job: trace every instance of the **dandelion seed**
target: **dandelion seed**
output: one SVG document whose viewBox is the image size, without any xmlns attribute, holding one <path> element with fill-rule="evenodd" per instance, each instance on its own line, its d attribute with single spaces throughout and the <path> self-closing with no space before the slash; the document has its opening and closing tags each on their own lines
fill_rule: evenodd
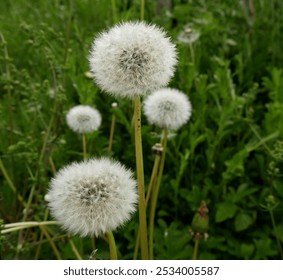
<svg viewBox="0 0 283 280">
<path fill-rule="evenodd" d="M 81 236 L 99 236 L 115 229 L 125 223 L 136 209 L 137 197 L 136 182 L 133 178 L 132 172 L 124 167 L 121 163 L 107 158 L 94 159 L 80 163 L 73 163 L 62 169 L 58 172 L 56 176 L 52 179 L 48 193 L 45 197 L 47 198 L 51 213 L 64 229 L 73 234 L 78 234 Z"/>
<path fill-rule="evenodd" d="M 66 120 L 68 125 L 73 131 L 81 134 L 88 133 L 92 132 L 97 130 L 101 124 L 101 116 L 99 112 L 95 109 L 87 105 L 79 105 L 74 107 L 67 113 Z"/>
<path fill-rule="evenodd" d="M 156 91 L 151 94 L 145 99 L 144 104 L 144 112 L 149 122 L 150 123 L 158 126 L 158 127 L 176 130 L 187 122 L 191 116 L 192 107 L 190 102 L 188 98 L 185 94 L 180 91 L 176 89 L 167 88 L 163 88 Z"/>
<path fill-rule="evenodd" d="M 89 59 L 91 69 L 98 85 L 105 91 L 116 96 L 134 98 L 145 94 L 161 87 L 165 87 L 173 75 L 175 66 L 177 62 L 177 57 L 175 47 L 162 29 L 159 28 L 154 25 L 150 25 L 143 22 L 129 22 L 121 24 L 115 26 L 108 31 L 101 34 L 95 40 L 93 44 Z"/>
</svg>

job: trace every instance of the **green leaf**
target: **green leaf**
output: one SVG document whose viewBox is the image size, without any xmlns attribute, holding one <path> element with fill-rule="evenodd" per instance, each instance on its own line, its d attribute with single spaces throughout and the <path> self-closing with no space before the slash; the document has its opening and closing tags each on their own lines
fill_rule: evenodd
<svg viewBox="0 0 283 280">
<path fill-rule="evenodd" d="M 225 164 L 227 167 L 226 171 L 223 174 L 223 178 L 226 180 L 230 180 L 236 177 L 238 177 L 242 176 L 245 170 L 245 168 L 244 166 L 246 158 L 249 156 L 249 151 L 248 153 L 247 149 L 242 149 L 242 150 L 235 154 L 232 159 L 229 160 L 225 162 Z"/>
<path fill-rule="evenodd" d="M 238 213 L 235 219 L 235 227 L 236 231 L 242 231 L 248 228 L 252 223 L 253 222 L 252 217 L 245 213 Z"/>
<path fill-rule="evenodd" d="M 237 209 L 236 205 L 230 202 L 221 202 L 223 203 L 219 203 L 217 209 L 215 219 L 216 222 L 222 222 L 230 218 L 234 217 L 235 214 Z"/>
<path fill-rule="evenodd" d="M 240 249 L 241 255 L 242 255 L 244 259 L 250 259 L 255 249 L 255 246 L 252 244 L 247 244 L 243 243 L 242 245 L 241 243 Z"/>
</svg>

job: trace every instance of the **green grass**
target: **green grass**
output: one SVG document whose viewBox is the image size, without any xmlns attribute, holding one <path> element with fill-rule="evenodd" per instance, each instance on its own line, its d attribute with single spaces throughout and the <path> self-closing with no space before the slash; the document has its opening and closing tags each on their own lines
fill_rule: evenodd
<svg viewBox="0 0 283 280">
<path fill-rule="evenodd" d="M 254 1 L 255 16 L 250 15 L 246 1 L 190 1 L 172 0 L 172 10 L 156 10 L 156 1 L 147 0 L 145 4 L 145 20 L 164 27 L 178 48 L 179 61 L 175 75 L 169 86 L 177 88 L 188 94 L 193 106 L 193 114 L 189 123 L 176 132 L 168 143 L 166 159 L 157 208 L 155 232 L 155 259 L 188 259 L 192 257 L 194 243 L 189 233 L 191 221 L 202 199 L 206 202 L 210 212 L 209 239 L 200 242 L 199 259 L 282 259 L 283 225 L 283 183 L 282 179 L 283 143 L 283 55 L 281 46 L 283 41 L 283 2 L 278 0 L 268 1 Z M 73 161 L 82 159 L 81 139 L 66 126 L 65 113 L 76 104 L 92 104 L 103 114 L 102 128 L 97 132 L 86 136 L 89 156 L 109 155 L 108 142 L 112 113 L 111 104 L 115 99 L 103 93 L 85 74 L 89 69 L 87 58 L 93 38 L 104 29 L 120 21 L 140 19 L 140 1 L 40 0 L 35 2 L 19 0 L 1 0 L 0 5 L 0 151 L 1 158 L 0 183 L 0 216 L 4 224 L 30 220 L 39 221 L 46 219 L 47 212 L 44 197 L 50 180 L 54 174 L 50 162 L 58 169 Z M 38 227 L 0 236 L 1 259 L 52 259 L 56 257 L 46 237 L 40 238 L 41 232 Z M 119 106 L 115 111 L 117 123 L 114 138 L 112 156 L 135 170 L 134 143 L 134 133 L 132 120 L 133 104 L 126 100 L 118 100 Z M 133 257 L 138 218 L 137 213 L 130 222 L 115 233 L 120 258 L 129 259 Z M 147 123 L 144 117 L 142 121 L 145 181 L 149 182 L 154 157 L 150 151 L 161 131 Z M 58 227 L 48 226 L 48 231 L 64 259 L 75 259 L 69 240 Z M 200 33 L 200 38 L 190 46 L 177 41 L 179 32 L 188 24 Z M 74 238 L 75 243 L 84 259 L 89 259 L 92 251 L 91 240 Z M 97 258 L 109 258 L 107 242 L 99 238 Z"/>
</svg>

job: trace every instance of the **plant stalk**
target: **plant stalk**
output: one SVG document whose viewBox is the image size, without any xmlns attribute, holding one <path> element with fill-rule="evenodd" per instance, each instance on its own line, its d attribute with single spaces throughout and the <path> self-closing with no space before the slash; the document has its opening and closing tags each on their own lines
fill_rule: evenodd
<svg viewBox="0 0 283 280">
<path fill-rule="evenodd" d="M 163 130 L 163 134 L 162 145 L 163 149 L 160 161 L 160 165 L 156 184 L 153 188 L 151 196 L 150 214 L 149 219 L 149 249 L 150 259 L 153 259 L 154 257 L 153 242 L 154 244 L 154 224 L 156 209 L 157 201 L 162 178 L 165 160 L 166 155 L 167 141 L 168 131 L 169 130 L 165 129 Z"/>
<path fill-rule="evenodd" d="M 140 97 L 136 97 L 135 102 L 135 111 L 134 115 L 135 123 L 135 151 L 136 157 L 137 179 L 138 184 L 139 206 L 139 223 L 141 235 L 141 249 L 142 259 L 147 260 L 148 258 L 148 244 L 147 229 L 146 214 L 145 199 L 144 180 L 143 159 L 142 146 L 141 123 L 141 106 Z"/>
<path fill-rule="evenodd" d="M 199 241 L 201 241 L 197 238 L 196 240 L 195 238 L 195 243 L 194 250 L 192 258 L 192 260 L 197 260 L 198 251 L 199 245 Z"/>
<path fill-rule="evenodd" d="M 107 234 L 108 239 L 109 243 L 109 247 L 111 260 L 116 260 L 118 259 L 117 254 L 117 250 L 114 236 L 112 232 L 113 231 L 109 231 Z"/>
</svg>

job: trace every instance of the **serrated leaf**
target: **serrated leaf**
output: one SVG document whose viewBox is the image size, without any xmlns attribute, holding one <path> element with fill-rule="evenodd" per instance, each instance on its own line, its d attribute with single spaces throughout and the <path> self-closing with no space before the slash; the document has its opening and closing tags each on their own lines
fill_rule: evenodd
<svg viewBox="0 0 283 280">
<path fill-rule="evenodd" d="M 236 205 L 231 202 L 221 202 L 223 203 L 219 203 L 217 209 L 215 219 L 216 222 L 222 222 L 230 218 L 234 217 L 235 214 L 237 209 Z"/>
<path fill-rule="evenodd" d="M 235 219 L 235 227 L 236 231 L 242 231 L 248 228 L 252 223 L 252 216 L 251 218 L 248 214 L 244 213 L 241 213 L 237 214 L 237 215 Z"/>
</svg>

